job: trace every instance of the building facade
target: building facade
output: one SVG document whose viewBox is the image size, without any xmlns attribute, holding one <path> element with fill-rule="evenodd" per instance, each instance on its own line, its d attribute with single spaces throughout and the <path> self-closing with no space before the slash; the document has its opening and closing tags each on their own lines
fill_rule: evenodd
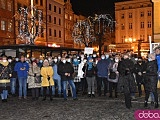
<svg viewBox="0 0 160 120">
<path fill-rule="evenodd" d="M 139 45 L 141 41 L 141 49 L 142 53 L 145 52 L 147 52 L 149 49 L 149 36 L 152 36 L 152 31 L 153 33 L 152 26 L 153 28 L 152 11 L 152 2 L 149 0 L 129 0 L 131 1 L 119 2 L 115 3 L 115 18 L 117 23 L 115 32 L 115 36 L 116 50 L 122 52 L 126 51 L 127 50 L 132 50 L 135 52 L 139 51 L 138 50 L 138 43 Z"/>
<path fill-rule="evenodd" d="M 0 45 L 16 44 L 15 43 L 15 34 L 14 34 L 15 32 L 13 27 L 14 23 L 14 17 L 13 19 L 14 11 L 14 1 L 12 0 L 0 0 L 0 42 L 1 40 Z"/>
</svg>

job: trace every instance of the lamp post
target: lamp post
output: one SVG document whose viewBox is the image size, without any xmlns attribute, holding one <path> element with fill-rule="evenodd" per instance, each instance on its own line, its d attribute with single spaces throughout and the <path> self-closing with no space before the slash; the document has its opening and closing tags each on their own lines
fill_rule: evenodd
<svg viewBox="0 0 160 120">
<path fill-rule="evenodd" d="M 102 41 L 103 37 L 107 30 L 108 27 L 110 30 L 110 32 L 112 32 L 114 27 L 115 22 L 109 14 L 102 14 L 98 15 L 96 13 L 94 17 L 89 16 L 86 20 L 80 21 L 79 21 L 76 23 L 75 23 L 72 36 L 73 36 L 75 42 L 78 43 L 84 43 L 86 47 L 90 45 L 89 44 L 95 41 L 96 41 L 96 37 L 98 38 L 99 54 L 101 57 L 101 53 Z"/>
</svg>

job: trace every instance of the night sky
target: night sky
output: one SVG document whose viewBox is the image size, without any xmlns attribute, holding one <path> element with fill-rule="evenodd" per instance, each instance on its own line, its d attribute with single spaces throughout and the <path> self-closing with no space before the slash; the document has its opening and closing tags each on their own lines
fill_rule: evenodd
<svg viewBox="0 0 160 120">
<path fill-rule="evenodd" d="M 85 16 L 91 16 L 89 15 L 93 16 L 95 14 L 112 14 L 110 15 L 114 17 L 114 2 L 120 1 L 124 1 L 122 0 L 71 0 L 72 5 L 73 9 L 73 11 L 77 14 L 81 14 Z"/>
</svg>

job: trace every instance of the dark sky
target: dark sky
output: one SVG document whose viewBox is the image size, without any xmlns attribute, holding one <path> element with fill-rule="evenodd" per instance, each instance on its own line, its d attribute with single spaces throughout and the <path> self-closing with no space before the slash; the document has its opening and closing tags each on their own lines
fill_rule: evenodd
<svg viewBox="0 0 160 120">
<path fill-rule="evenodd" d="M 108 13 L 112 15 L 114 18 L 114 2 L 120 1 L 124 1 L 122 0 L 71 0 L 72 5 L 73 9 L 73 11 L 77 14 L 81 14 L 87 16 L 91 15 L 92 17 L 95 14 L 108 14 Z"/>
</svg>

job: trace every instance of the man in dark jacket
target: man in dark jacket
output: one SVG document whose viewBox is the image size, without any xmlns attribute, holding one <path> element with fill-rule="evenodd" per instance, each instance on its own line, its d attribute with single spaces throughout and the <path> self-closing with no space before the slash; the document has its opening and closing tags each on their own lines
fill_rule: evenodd
<svg viewBox="0 0 160 120">
<path fill-rule="evenodd" d="M 10 85 L 11 89 L 11 92 L 12 96 L 15 96 L 16 88 L 17 72 L 15 71 L 14 70 L 15 64 L 18 63 L 14 60 L 12 60 L 12 57 L 8 57 L 8 61 L 10 66 L 11 66 L 12 70 L 12 74 L 10 79 L 10 83 L 11 87 Z"/>
<path fill-rule="evenodd" d="M 128 109 L 130 109 L 132 107 L 131 102 L 131 93 L 135 93 L 136 91 L 136 87 L 137 87 L 135 82 L 133 74 L 134 70 L 134 65 L 133 61 L 129 59 L 129 55 L 128 54 L 124 54 L 124 60 L 120 61 L 119 65 L 118 66 L 118 71 L 120 75 L 119 78 L 118 84 L 118 88 L 119 92 L 124 92 L 125 100 L 125 104 Z"/>
<path fill-rule="evenodd" d="M 145 65 L 146 64 L 142 61 L 142 57 L 139 57 L 137 63 L 136 65 L 135 63 L 135 70 L 136 76 L 136 80 L 138 88 L 139 96 L 140 98 L 142 96 L 142 92 L 141 85 L 143 85 L 145 89 L 144 82 L 144 78 L 143 73 Z"/>
<path fill-rule="evenodd" d="M 71 63 L 67 62 L 65 57 L 62 57 L 61 61 L 63 61 L 59 63 L 58 68 L 58 73 L 61 77 L 62 84 L 63 90 L 64 100 L 67 100 L 67 96 L 66 91 L 67 81 L 69 84 L 72 88 L 73 96 L 73 100 L 77 100 L 76 89 L 75 85 L 73 81 L 73 77 L 72 76 L 74 72 L 74 69 Z"/>
<path fill-rule="evenodd" d="M 110 63 L 110 60 L 107 60 L 110 58 L 105 59 L 105 55 L 103 55 L 102 54 L 101 59 L 102 60 L 98 61 L 97 66 L 97 72 L 98 80 L 97 81 L 98 85 L 98 89 L 97 87 L 98 91 L 98 93 L 100 97 L 102 93 L 101 92 L 102 82 L 103 80 L 104 88 L 104 96 L 106 96 L 108 83 L 107 77 L 108 79 L 108 71 Z"/>
</svg>

